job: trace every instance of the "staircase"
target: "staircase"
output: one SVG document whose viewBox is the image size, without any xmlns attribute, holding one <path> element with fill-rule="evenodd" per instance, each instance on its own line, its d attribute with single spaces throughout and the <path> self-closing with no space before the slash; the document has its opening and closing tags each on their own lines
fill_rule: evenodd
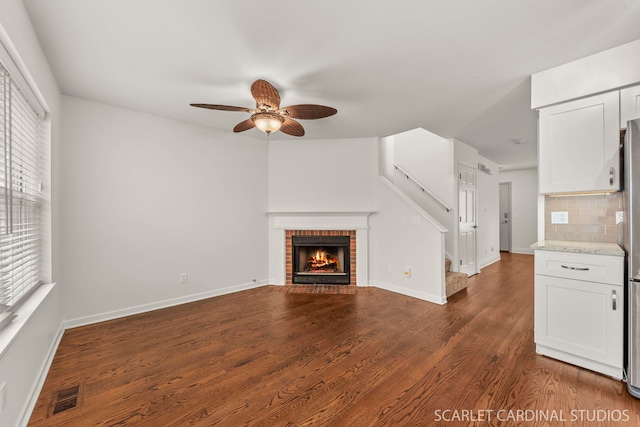
<svg viewBox="0 0 640 427">
<path fill-rule="evenodd" d="M 455 271 L 458 264 L 458 229 L 459 225 L 457 212 L 458 182 L 457 165 L 460 159 L 468 159 L 472 157 L 472 149 L 456 139 L 446 139 L 421 128 L 417 128 L 381 139 L 379 154 L 382 175 L 400 192 L 417 206 L 417 212 L 433 220 L 442 233 L 444 244 L 437 260 L 440 286 L 438 295 L 446 304 L 446 298 L 462 290 L 467 288 L 468 274 Z M 429 165 L 425 168 L 424 159 L 428 159 Z M 444 276 L 440 268 L 445 267 Z M 435 255 L 435 250 L 429 254 Z M 456 264 L 452 266 L 452 259 Z"/>
<path fill-rule="evenodd" d="M 468 276 L 466 273 L 454 272 L 450 271 L 451 264 L 451 260 L 445 257 L 445 272 L 446 292 L 446 296 L 448 297 L 462 290 L 467 288 Z"/>
</svg>

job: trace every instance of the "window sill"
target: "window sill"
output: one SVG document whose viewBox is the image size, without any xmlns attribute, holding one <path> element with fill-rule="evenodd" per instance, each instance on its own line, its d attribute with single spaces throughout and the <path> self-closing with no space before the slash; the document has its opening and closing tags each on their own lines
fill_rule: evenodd
<svg viewBox="0 0 640 427">
<path fill-rule="evenodd" d="M 0 358 L 2 358 L 11 345 L 17 338 L 25 325 L 54 287 L 56 283 L 53 283 L 40 285 L 15 312 L 16 317 L 13 321 L 0 331 Z"/>
</svg>

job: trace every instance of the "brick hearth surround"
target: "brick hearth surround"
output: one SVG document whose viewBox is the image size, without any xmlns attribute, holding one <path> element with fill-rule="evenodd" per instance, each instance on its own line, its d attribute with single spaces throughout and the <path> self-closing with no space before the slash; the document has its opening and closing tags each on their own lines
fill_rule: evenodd
<svg viewBox="0 0 640 427">
<path fill-rule="evenodd" d="M 286 285 L 292 285 L 292 269 L 292 236 L 350 236 L 350 281 L 349 286 L 356 286 L 357 281 L 356 274 L 356 230 L 285 230 L 285 265 Z"/>
</svg>

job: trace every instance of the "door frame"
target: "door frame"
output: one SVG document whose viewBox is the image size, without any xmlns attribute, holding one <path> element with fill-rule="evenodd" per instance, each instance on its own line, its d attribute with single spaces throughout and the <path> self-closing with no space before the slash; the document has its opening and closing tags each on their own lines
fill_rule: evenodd
<svg viewBox="0 0 640 427">
<path fill-rule="evenodd" d="M 499 182 L 499 215 L 502 215 L 502 196 L 501 191 L 504 185 L 507 189 L 507 210 L 508 220 L 507 224 L 508 234 L 508 240 L 507 244 L 508 248 L 506 252 L 511 253 L 512 249 L 512 238 L 513 234 L 512 227 L 513 222 L 512 205 L 512 181 L 506 182 Z M 500 246 L 499 250 L 503 252 L 502 245 L 502 237 L 500 234 L 499 238 Z M 499 233 L 501 233 L 501 227 L 499 222 Z M 498 220 L 500 221 L 503 219 L 499 216 Z"/>
<path fill-rule="evenodd" d="M 480 272 L 478 264 L 478 241 L 477 237 L 478 219 L 477 213 L 478 213 L 477 205 L 478 193 L 477 183 L 478 177 L 478 171 L 477 167 L 461 160 L 458 160 L 456 178 L 457 204 L 456 233 L 455 239 L 457 262 L 456 271 L 465 271 L 471 276 Z M 475 171 L 474 181 L 473 212 L 474 221 L 473 242 L 472 250 L 474 259 L 473 262 L 472 270 L 463 269 L 460 264 L 462 261 L 460 246 L 461 226 L 461 222 L 459 219 L 461 214 L 460 209 L 460 190 L 461 170 L 461 166 Z"/>
</svg>

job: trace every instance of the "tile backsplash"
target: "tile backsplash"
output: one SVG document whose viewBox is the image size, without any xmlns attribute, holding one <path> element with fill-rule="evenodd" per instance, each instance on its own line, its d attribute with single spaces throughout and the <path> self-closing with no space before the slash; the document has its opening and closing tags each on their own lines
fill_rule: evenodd
<svg viewBox="0 0 640 427">
<path fill-rule="evenodd" d="M 616 211 L 622 211 L 623 205 L 622 192 L 604 195 L 566 196 L 560 197 L 546 196 L 545 203 L 545 240 L 564 240 L 590 242 L 613 243 L 622 244 L 623 232 L 622 225 L 616 225 Z M 551 212 L 568 212 L 568 224 L 551 224 Z"/>
</svg>

